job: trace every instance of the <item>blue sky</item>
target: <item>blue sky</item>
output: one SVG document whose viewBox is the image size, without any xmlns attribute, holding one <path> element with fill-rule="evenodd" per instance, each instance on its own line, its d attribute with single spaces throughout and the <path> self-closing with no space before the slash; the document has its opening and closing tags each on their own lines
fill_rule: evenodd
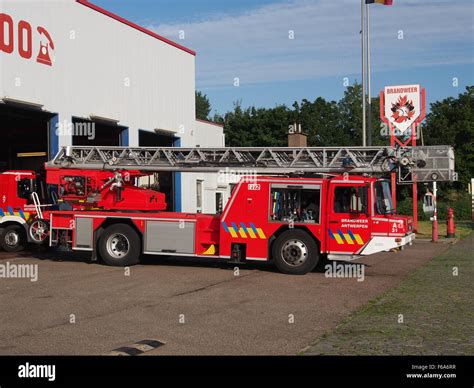
<svg viewBox="0 0 474 388">
<path fill-rule="evenodd" d="M 304 98 L 312 100 L 319 96 L 336 101 L 344 94 L 346 77 L 352 85 L 356 79 L 360 81 L 360 0 L 354 0 L 162 0 L 93 0 L 92 2 L 197 51 L 196 64 L 196 88 L 208 94 L 215 112 L 224 113 L 232 108 L 235 101 L 241 101 L 243 106 L 271 107 L 283 103 L 289 105 Z M 371 4 L 372 40 L 372 93 L 376 94 L 386 85 L 419 83 L 426 88 L 428 103 L 463 92 L 466 85 L 474 85 L 474 6 L 472 0 L 395 0 L 392 7 Z M 239 78 L 240 86 L 234 86 L 234 78 Z M 184 39 L 179 38 L 180 31 L 184 31 Z M 294 31 L 294 39 L 290 39 L 290 31 Z"/>
</svg>

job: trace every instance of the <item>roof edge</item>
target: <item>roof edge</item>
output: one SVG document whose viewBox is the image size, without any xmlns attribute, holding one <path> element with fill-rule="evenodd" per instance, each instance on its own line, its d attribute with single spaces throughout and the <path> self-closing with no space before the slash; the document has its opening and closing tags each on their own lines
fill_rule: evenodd
<svg viewBox="0 0 474 388">
<path fill-rule="evenodd" d="M 202 122 L 203 123 L 217 126 L 223 128 L 224 126 L 224 124 L 219 123 L 212 121 L 200 119 L 196 118 L 195 120 L 198 122 Z"/>
<path fill-rule="evenodd" d="M 196 57 L 196 52 L 171 40 L 168 39 L 134 23 L 111 12 L 108 11 L 92 3 L 87 0 L 76 0 L 76 2 L 89 8 L 93 10 L 131 27 L 148 35 L 157 39 L 174 47 L 190 54 Z"/>
</svg>

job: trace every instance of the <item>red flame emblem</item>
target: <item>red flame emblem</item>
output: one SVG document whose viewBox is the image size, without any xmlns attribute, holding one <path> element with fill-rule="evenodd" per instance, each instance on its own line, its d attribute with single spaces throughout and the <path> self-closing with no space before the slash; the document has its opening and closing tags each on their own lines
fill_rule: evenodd
<svg viewBox="0 0 474 388">
<path fill-rule="evenodd" d="M 412 101 L 408 100 L 408 96 L 400 96 L 397 102 L 392 104 L 391 112 L 393 112 L 392 117 L 397 123 L 402 123 L 408 121 L 412 119 L 415 113 L 415 108 Z"/>
</svg>

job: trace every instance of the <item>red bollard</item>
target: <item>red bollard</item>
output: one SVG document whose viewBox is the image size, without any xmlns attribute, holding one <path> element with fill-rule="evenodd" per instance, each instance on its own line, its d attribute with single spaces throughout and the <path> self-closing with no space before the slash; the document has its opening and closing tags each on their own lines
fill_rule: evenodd
<svg viewBox="0 0 474 388">
<path fill-rule="evenodd" d="M 438 221 L 435 219 L 432 223 L 432 242 L 437 242 L 438 240 Z"/>
<path fill-rule="evenodd" d="M 454 214 L 454 210 L 451 208 L 449 208 L 447 214 L 447 238 L 454 238 L 455 236 L 455 231 Z"/>
</svg>

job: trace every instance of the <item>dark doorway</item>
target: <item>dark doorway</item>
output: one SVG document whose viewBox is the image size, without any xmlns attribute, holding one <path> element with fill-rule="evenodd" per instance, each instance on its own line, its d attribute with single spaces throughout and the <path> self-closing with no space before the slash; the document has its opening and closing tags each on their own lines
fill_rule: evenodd
<svg viewBox="0 0 474 388">
<path fill-rule="evenodd" d="M 127 128 L 116 124 L 112 122 L 93 120 L 89 120 L 78 118 L 73 118 L 72 121 L 73 125 L 72 132 L 72 144 L 78 146 L 122 146 L 123 132 L 127 130 Z"/>
<path fill-rule="evenodd" d="M 13 170 L 31 170 L 38 171 L 42 170 L 46 161 L 48 161 L 49 151 L 48 143 L 51 119 L 56 115 L 40 110 L 42 109 L 29 108 L 15 104 L 6 103 L 0 105 L 0 131 L 1 135 L 0 148 L 0 171 Z"/>
<path fill-rule="evenodd" d="M 158 190 L 166 195 L 167 209 L 169 211 L 175 211 L 175 198 L 174 194 L 175 188 L 175 183 L 174 174 L 171 172 L 159 172 L 154 174 L 155 182 L 154 187 Z M 173 147 L 175 143 L 176 139 L 173 135 L 168 135 L 165 133 L 158 133 L 139 130 L 139 147 Z"/>
<path fill-rule="evenodd" d="M 139 133 L 139 145 L 146 147 L 173 147 L 176 139 L 173 135 L 168 135 L 160 133 L 157 133 L 140 130 Z"/>
</svg>

